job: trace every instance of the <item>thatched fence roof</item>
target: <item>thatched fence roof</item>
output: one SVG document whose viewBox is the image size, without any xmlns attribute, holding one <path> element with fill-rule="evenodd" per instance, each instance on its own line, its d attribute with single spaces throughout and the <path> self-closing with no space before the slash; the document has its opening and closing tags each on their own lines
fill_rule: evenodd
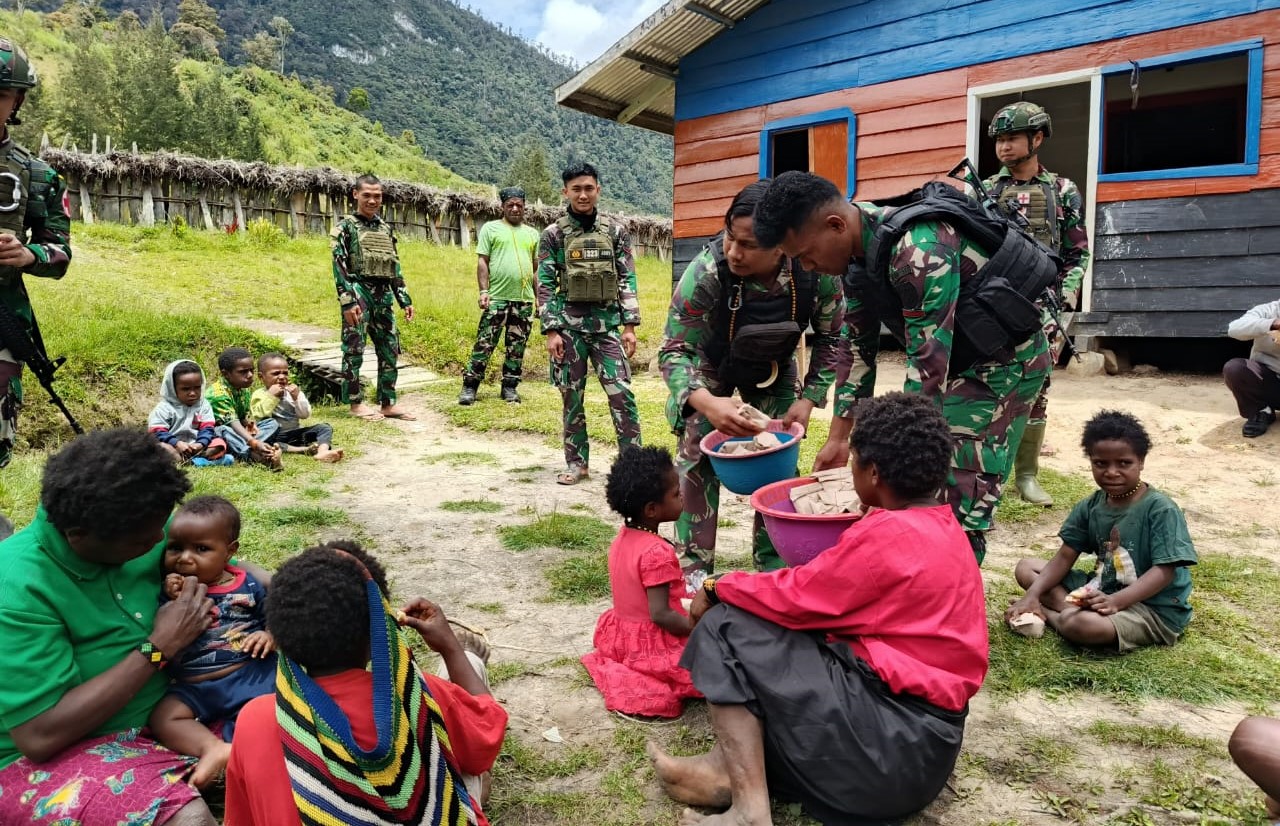
<svg viewBox="0 0 1280 826">
<path fill-rule="evenodd" d="M 49 146 L 42 148 L 41 156 L 63 174 L 91 185 L 129 180 L 148 182 L 172 181 L 197 188 L 248 190 L 287 196 L 303 193 L 322 193 L 340 202 L 348 196 L 357 176 L 326 167 L 302 168 L 222 159 L 214 160 L 163 151 L 148 153 L 123 152 L 88 153 Z M 415 182 L 383 179 L 384 193 L 388 202 L 399 205 L 409 205 L 435 216 L 446 214 L 463 215 L 478 219 L 493 219 L 501 216 L 501 207 L 496 197 L 468 192 L 447 191 Z M 633 234 L 650 242 L 670 245 L 672 237 L 672 220 L 663 218 L 609 214 L 623 223 Z M 528 206 L 526 213 L 529 222 L 545 226 L 563 215 L 563 206 L 535 203 Z"/>
</svg>

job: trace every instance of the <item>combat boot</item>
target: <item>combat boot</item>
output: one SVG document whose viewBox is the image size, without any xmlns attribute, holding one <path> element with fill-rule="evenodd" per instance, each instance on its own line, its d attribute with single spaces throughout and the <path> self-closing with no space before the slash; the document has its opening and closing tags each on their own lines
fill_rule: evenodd
<svg viewBox="0 0 1280 826">
<path fill-rule="evenodd" d="M 465 406 L 473 404 L 477 398 L 478 382 L 466 381 L 458 398 L 458 404 Z"/>
<path fill-rule="evenodd" d="M 504 402 L 511 403 L 521 403 L 522 400 L 516 389 L 516 383 L 504 381 L 501 386 L 501 398 Z"/>
<path fill-rule="evenodd" d="M 1040 453 L 1045 438 L 1046 423 L 1027 424 L 1015 458 L 1015 486 L 1021 498 L 1029 503 L 1047 506 L 1053 505 L 1053 498 L 1039 486 L 1037 479 Z"/>
</svg>

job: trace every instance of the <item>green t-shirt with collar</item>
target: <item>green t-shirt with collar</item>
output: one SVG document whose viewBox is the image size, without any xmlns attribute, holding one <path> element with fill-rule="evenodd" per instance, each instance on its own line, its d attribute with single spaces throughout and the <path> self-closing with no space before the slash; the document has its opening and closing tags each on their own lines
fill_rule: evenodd
<svg viewBox="0 0 1280 826">
<path fill-rule="evenodd" d="M 485 223 L 478 234 L 476 250 L 478 255 L 487 256 L 489 261 L 489 294 L 491 299 L 514 302 L 533 302 L 536 271 L 535 258 L 540 236 L 537 230 L 525 223 L 516 228 L 502 218 Z"/>
<path fill-rule="evenodd" d="M 87 562 L 76 555 L 40 508 L 29 526 L 0 545 L 0 665 L 0 769 L 22 757 L 8 732 L 54 707 L 68 691 L 116 665 L 151 634 L 161 589 L 164 540 L 139 557 L 119 566 Z M 121 710 L 89 735 L 93 736 L 142 727 L 166 690 L 166 678 L 157 671 Z"/>
</svg>

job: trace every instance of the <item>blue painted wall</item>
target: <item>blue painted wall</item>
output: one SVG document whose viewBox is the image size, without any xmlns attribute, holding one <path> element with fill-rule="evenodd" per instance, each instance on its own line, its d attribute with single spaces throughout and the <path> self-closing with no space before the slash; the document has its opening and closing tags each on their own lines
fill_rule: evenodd
<svg viewBox="0 0 1280 826">
<path fill-rule="evenodd" d="M 775 0 L 681 61 L 676 91 L 676 120 L 735 111 L 786 100 L 1156 31 L 1278 8 L 1279 0 L 905 0 Z"/>
</svg>

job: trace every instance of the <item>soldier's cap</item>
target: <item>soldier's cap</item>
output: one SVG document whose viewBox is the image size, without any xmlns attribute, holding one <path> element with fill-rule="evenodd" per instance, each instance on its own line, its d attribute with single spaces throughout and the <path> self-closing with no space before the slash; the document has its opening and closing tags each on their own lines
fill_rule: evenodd
<svg viewBox="0 0 1280 826">
<path fill-rule="evenodd" d="M 516 186 L 507 187 L 499 191 L 498 196 L 501 203 L 505 204 L 508 199 L 517 198 L 523 201 L 526 200 L 526 194 L 523 188 Z"/>
</svg>

